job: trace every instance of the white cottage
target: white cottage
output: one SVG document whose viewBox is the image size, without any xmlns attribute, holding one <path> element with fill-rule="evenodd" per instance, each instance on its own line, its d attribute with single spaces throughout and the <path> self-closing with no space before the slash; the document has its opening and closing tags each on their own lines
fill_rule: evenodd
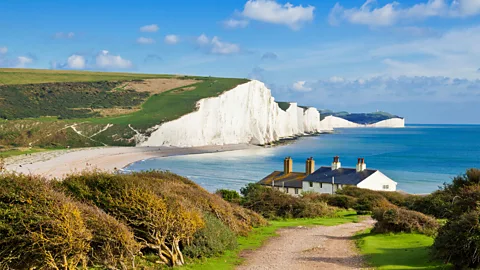
<svg viewBox="0 0 480 270">
<path fill-rule="evenodd" d="M 345 186 L 354 186 L 373 190 L 388 191 L 396 191 L 396 187 L 397 183 L 382 173 L 378 170 L 371 169 L 367 169 L 364 158 L 359 158 L 357 163 L 356 168 L 344 168 L 342 167 L 338 156 L 335 156 L 330 167 L 323 166 L 316 170 L 313 158 L 306 159 L 306 169 L 304 173 L 298 172 L 292 172 L 292 165 L 293 161 L 290 157 L 284 158 L 284 171 L 275 171 L 260 181 L 259 184 L 272 187 L 293 195 L 298 195 L 307 191 L 322 193 L 327 193 L 332 194 Z"/>
</svg>

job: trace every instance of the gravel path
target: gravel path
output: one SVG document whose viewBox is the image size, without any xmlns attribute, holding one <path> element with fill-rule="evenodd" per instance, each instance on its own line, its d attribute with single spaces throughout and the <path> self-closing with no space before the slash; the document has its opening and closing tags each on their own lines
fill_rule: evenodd
<svg viewBox="0 0 480 270">
<path fill-rule="evenodd" d="M 260 270 L 289 269 L 365 269 L 362 257 L 355 252 L 354 244 L 351 238 L 356 232 L 361 231 L 372 226 L 374 222 L 371 218 L 367 218 L 358 223 L 351 223 L 334 226 L 297 227 L 282 229 L 278 231 L 279 236 L 271 239 L 264 246 L 257 250 L 243 253 L 242 256 L 246 259 L 245 263 L 237 268 L 238 270 L 251 269 Z"/>
</svg>

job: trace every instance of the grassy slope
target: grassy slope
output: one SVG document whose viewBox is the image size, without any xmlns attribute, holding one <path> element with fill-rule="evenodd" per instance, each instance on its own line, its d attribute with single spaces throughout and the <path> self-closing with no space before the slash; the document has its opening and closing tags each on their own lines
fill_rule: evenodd
<svg viewBox="0 0 480 270">
<path fill-rule="evenodd" d="M 53 70 L 27 69 L 0 68 L 0 84 L 29 84 L 42 83 L 65 82 L 82 82 L 105 81 L 132 80 L 154 78 L 171 78 L 177 75 L 153 74 L 127 73 L 99 72 L 81 71 Z"/>
<path fill-rule="evenodd" d="M 175 91 L 178 89 L 173 89 L 150 97 L 142 106 L 141 110 L 131 114 L 118 117 L 89 119 L 94 123 L 101 123 L 105 124 L 109 123 L 125 125 L 130 124 L 137 128 L 143 129 L 151 127 L 162 122 L 171 121 L 195 110 L 195 106 L 198 100 L 205 98 L 217 96 L 227 90 L 231 89 L 240 84 L 247 82 L 249 80 L 243 79 L 215 78 L 206 78 L 201 82 L 194 84 L 195 89 L 190 91 Z"/>
<path fill-rule="evenodd" d="M 272 221 L 270 222 L 270 226 L 265 227 L 255 228 L 251 234 L 247 237 L 238 237 L 238 248 L 232 251 L 225 252 L 222 256 L 206 259 L 206 260 L 187 265 L 180 269 L 204 270 L 215 269 L 215 270 L 234 269 L 234 267 L 242 262 L 242 260 L 239 255 L 243 251 L 250 250 L 254 250 L 262 246 L 263 243 L 270 238 L 277 235 L 276 230 L 287 227 L 304 226 L 314 226 L 316 225 L 331 226 L 352 222 L 357 222 L 357 214 L 353 211 L 344 211 L 339 214 L 339 217 L 331 218 L 292 219 Z"/>
<path fill-rule="evenodd" d="M 198 79 L 203 81 L 195 84 L 195 89 L 188 91 L 178 91 L 172 90 L 151 96 L 142 106 L 140 111 L 125 115 L 112 117 L 59 120 L 49 117 L 32 118 L 23 120 L 5 121 L 0 121 L 3 125 L 3 132 L 0 130 L 0 149 L 2 144 L 11 147 L 25 147 L 30 142 L 37 142 L 32 146 L 48 147 L 65 147 L 67 144 L 72 147 L 80 147 L 91 146 L 96 143 L 71 132 L 50 135 L 52 128 L 57 130 L 67 124 L 83 123 L 76 128 L 87 136 L 109 124 L 114 124 L 114 126 L 94 137 L 94 140 L 110 145 L 132 145 L 134 141 L 128 140 L 133 137 L 134 133 L 128 126 L 130 124 L 138 130 L 145 131 L 146 129 L 166 121 L 171 121 L 195 110 L 196 102 L 201 99 L 216 96 L 248 80 L 240 79 L 181 76 L 177 78 Z M 122 80 L 132 80 L 154 78 L 171 78 L 175 75 L 138 74 L 120 73 L 90 72 L 47 70 L 17 69 L 0 69 L 0 84 L 16 84 L 62 82 L 86 82 L 111 80 L 115 81 Z M 51 125 L 37 125 L 45 121 L 51 121 Z M 20 126 L 18 121 L 22 121 Z M 7 137 L 14 138 L 11 140 Z"/>
<path fill-rule="evenodd" d="M 429 249 L 433 242 L 433 238 L 420 234 L 409 234 L 405 233 L 397 234 L 372 234 L 368 230 L 356 236 L 358 246 L 362 254 L 366 256 L 368 263 L 372 266 L 378 269 L 451 269 L 438 261 L 431 261 L 429 255 Z"/>
</svg>

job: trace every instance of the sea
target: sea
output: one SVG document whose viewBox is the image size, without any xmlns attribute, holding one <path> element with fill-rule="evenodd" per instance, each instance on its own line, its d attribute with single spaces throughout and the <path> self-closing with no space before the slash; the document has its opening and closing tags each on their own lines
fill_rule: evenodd
<svg viewBox="0 0 480 270">
<path fill-rule="evenodd" d="M 445 183 L 451 182 L 452 178 L 465 173 L 468 168 L 480 168 L 480 125 L 408 125 L 404 128 L 354 128 L 336 129 L 334 133 L 301 138 L 290 144 L 265 148 L 180 156 L 173 156 L 139 161 L 128 166 L 125 170 L 138 171 L 154 169 L 171 171 L 190 179 L 212 192 L 218 189 L 228 189 L 239 190 L 247 184 L 258 181 L 275 170 L 283 170 L 283 159 L 289 155 L 293 160 L 293 170 L 302 173 L 305 169 L 306 158 L 313 157 L 317 168 L 330 165 L 334 156 L 339 156 L 342 167 L 355 167 L 358 158 L 363 157 L 368 168 L 377 169 L 398 183 L 397 189 L 410 193 L 420 194 L 433 192 Z"/>
</svg>

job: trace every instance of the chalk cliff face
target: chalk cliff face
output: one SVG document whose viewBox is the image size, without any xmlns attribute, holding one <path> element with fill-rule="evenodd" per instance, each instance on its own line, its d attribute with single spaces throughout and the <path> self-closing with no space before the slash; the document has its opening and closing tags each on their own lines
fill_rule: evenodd
<svg viewBox="0 0 480 270">
<path fill-rule="evenodd" d="M 137 145 L 144 146 L 159 146 L 164 145 L 168 146 L 187 147 L 209 145 L 238 144 L 244 143 L 259 144 L 266 144 L 283 138 L 292 136 L 325 131 L 329 127 L 323 127 L 320 122 L 320 114 L 316 108 L 305 109 L 298 107 L 296 103 L 291 103 L 287 110 L 283 111 L 274 100 L 269 89 L 262 82 L 253 80 L 226 92 L 217 97 L 202 99 L 197 104 L 197 110 L 178 119 L 155 127 L 151 135 Z"/>
<path fill-rule="evenodd" d="M 326 116 L 321 122 L 322 128 L 344 128 L 367 127 L 386 127 L 390 128 L 405 127 L 405 120 L 402 118 L 393 118 L 385 120 L 372 124 L 365 125 L 352 122 L 339 117 L 333 116 Z"/>
</svg>

